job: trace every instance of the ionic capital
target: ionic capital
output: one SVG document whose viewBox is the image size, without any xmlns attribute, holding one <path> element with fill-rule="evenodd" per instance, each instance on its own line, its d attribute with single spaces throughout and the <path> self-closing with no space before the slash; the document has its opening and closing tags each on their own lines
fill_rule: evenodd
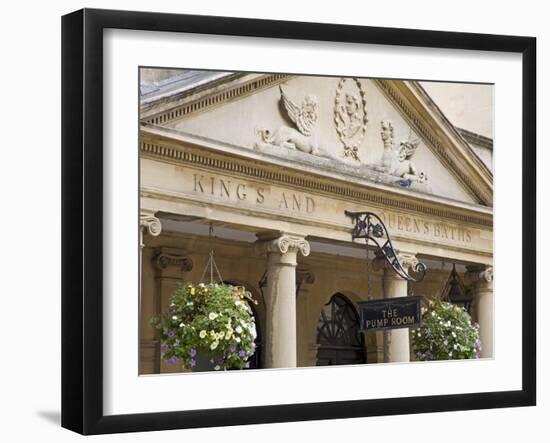
<svg viewBox="0 0 550 443">
<path fill-rule="evenodd" d="M 162 227 L 160 220 L 155 216 L 153 212 L 147 211 L 142 211 L 140 215 L 140 228 L 146 231 L 149 235 L 156 236 L 160 235 Z"/>
<path fill-rule="evenodd" d="M 310 253 L 310 246 L 308 241 L 302 236 L 290 234 L 283 234 L 275 238 L 264 237 L 260 236 L 257 244 L 256 242 L 256 248 L 258 252 L 276 253 L 285 254 L 289 252 L 295 253 L 299 252 L 304 256 L 308 256 Z"/>
<path fill-rule="evenodd" d="M 493 280 L 493 267 L 485 265 L 470 265 L 466 267 L 468 271 L 465 273 L 464 280 L 467 285 L 490 285 Z"/>
<path fill-rule="evenodd" d="M 396 257 L 401 264 L 403 268 L 407 273 L 410 268 L 415 269 L 419 262 L 415 254 L 410 252 L 401 251 L 397 251 Z M 375 259 L 373 261 L 373 269 L 376 270 L 382 270 L 382 269 L 394 272 L 391 265 L 388 262 L 384 255 L 379 251 L 377 251 Z"/>
<path fill-rule="evenodd" d="M 170 266 L 179 267 L 182 272 L 190 272 L 193 268 L 193 261 L 186 255 L 177 250 L 166 248 L 161 248 L 158 252 L 153 258 L 153 263 L 157 269 L 164 270 Z"/>
</svg>

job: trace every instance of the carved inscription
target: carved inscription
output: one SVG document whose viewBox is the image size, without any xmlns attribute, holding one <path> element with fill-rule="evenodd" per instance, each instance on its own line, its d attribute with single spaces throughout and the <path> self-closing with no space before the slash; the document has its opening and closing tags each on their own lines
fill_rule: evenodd
<svg viewBox="0 0 550 443">
<path fill-rule="evenodd" d="M 194 172 L 189 176 L 188 191 L 196 195 L 202 200 L 228 204 L 249 209 L 279 213 L 297 217 L 314 217 L 320 221 L 333 222 L 344 218 L 344 210 L 352 206 L 348 203 L 329 199 L 323 196 L 314 196 L 310 194 L 256 182 L 242 181 L 237 178 L 198 172 Z M 431 242 L 468 246 L 479 240 L 479 236 L 476 231 L 457 224 L 431 220 L 427 217 L 422 217 L 385 211 L 377 211 L 392 235 L 408 238 L 422 239 Z"/>
<path fill-rule="evenodd" d="M 399 232 L 414 234 L 418 234 L 432 238 L 445 240 L 449 240 L 464 243 L 472 243 L 472 233 L 467 229 L 443 223 L 417 219 L 415 217 L 381 212 L 379 215 L 391 232 Z"/>
<path fill-rule="evenodd" d="M 264 206 L 278 209 L 282 211 L 306 214 L 311 214 L 315 212 L 316 206 L 314 198 L 303 193 L 297 192 L 285 191 L 259 185 L 253 185 L 237 181 L 237 180 L 195 173 L 193 176 L 193 192 L 201 194 L 207 194 L 222 201 L 242 201 L 260 206 Z"/>
</svg>

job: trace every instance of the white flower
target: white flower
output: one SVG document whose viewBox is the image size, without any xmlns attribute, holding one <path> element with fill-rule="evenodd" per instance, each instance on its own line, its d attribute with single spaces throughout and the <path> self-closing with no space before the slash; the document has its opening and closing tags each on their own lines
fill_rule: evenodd
<svg viewBox="0 0 550 443">
<path fill-rule="evenodd" d="M 173 317 L 172 315 L 172 320 L 178 320 L 178 318 L 175 314 Z"/>
<path fill-rule="evenodd" d="M 216 319 L 218 316 L 218 314 L 213 312 L 212 311 L 209 315 L 209 319 L 212 320 Z"/>
<path fill-rule="evenodd" d="M 235 329 L 236 332 L 240 334 L 240 332 L 241 334 L 243 330 L 241 326 L 237 326 Z"/>
<path fill-rule="evenodd" d="M 217 339 L 216 341 L 212 342 L 210 346 L 211 351 L 212 350 L 216 349 L 219 343 Z"/>
<path fill-rule="evenodd" d="M 448 355 L 451 357 L 452 355 L 452 350 L 451 353 L 450 351 Z"/>
<path fill-rule="evenodd" d="M 233 331 L 227 331 L 227 333 L 225 335 L 225 339 L 228 340 L 231 338 L 232 332 Z"/>
<path fill-rule="evenodd" d="M 240 337 L 235 337 L 235 341 L 238 343 L 242 342 L 241 341 Z"/>
<path fill-rule="evenodd" d="M 452 335 L 455 339 L 457 336 L 455 332 L 453 330 Z"/>
<path fill-rule="evenodd" d="M 199 283 L 198 286 L 201 287 L 205 287 L 204 283 Z"/>
<path fill-rule="evenodd" d="M 182 323 L 184 322 L 180 323 L 179 327 L 182 328 L 184 327 L 184 323 Z"/>
<path fill-rule="evenodd" d="M 200 339 L 201 338 L 205 338 L 207 334 L 208 333 L 204 330 L 201 330 L 199 334 Z"/>
<path fill-rule="evenodd" d="M 216 371 L 220 369 L 220 367 L 221 366 L 217 365 L 214 367 L 214 371 L 215 369 Z"/>
<path fill-rule="evenodd" d="M 239 300 L 235 301 L 235 305 L 238 306 L 242 305 L 241 304 L 241 302 L 242 301 Z"/>
</svg>

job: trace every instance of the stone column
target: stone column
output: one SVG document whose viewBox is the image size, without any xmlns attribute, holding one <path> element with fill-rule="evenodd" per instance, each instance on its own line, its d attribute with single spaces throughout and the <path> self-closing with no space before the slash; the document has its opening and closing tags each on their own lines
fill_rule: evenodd
<svg viewBox="0 0 550 443">
<path fill-rule="evenodd" d="M 409 328 L 403 328 L 384 331 L 384 362 L 410 362 L 410 351 Z M 408 294 L 408 282 L 397 274 L 395 272 L 382 256 L 378 256 L 375 260 L 375 266 L 379 268 L 383 266 L 384 271 L 382 279 L 383 298 L 391 298 L 406 297 Z M 402 252 L 397 254 L 398 258 L 407 273 L 410 268 L 414 268 L 418 262 L 414 254 Z"/>
<path fill-rule="evenodd" d="M 266 307 L 265 356 L 264 364 L 266 368 L 275 368 L 296 367 L 297 361 L 296 316 L 296 278 L 297 256 L 298 251 L 305 256 L 309 255 L 310 251 L 309 243 L 303 237 L 289 234 L 283 234 L 277 237 L 261 235 L 257 246 L 259 250 L 267 253 L 267 287 L 264 295 Z"/>
<path fill-rule="evenodd" d="M 181 284 L 186 283 L 186 274 L 192 270 L 193 266 L 193 262 L 188 256 L 185 250 L 177 248 L 172 248 L 163 247 L 156 249 L 155 254 L 152 259 L 152 263 L 155 269 L 156 277 L 156 312 L 160 314 L 167 313 L 171 297 Z M 160 342 L 158 351 L 159 359 L 159 372 L 164 373 L 181 372 L 181 365 L 167 365 L 160 358 Z"/>
<path fill-rule="evenodd" d="M 472 287 L 476 307 L 477 321 L 480 327 L 479 331 L 482 348 L 480 355 L 483 358 L 489 358 L 494 357 L 493 352 L 494 339 L 493 336 L 494 329 L 493 314 L 494 306 L 493 283 L 493 267 L 484 265 L 469 265 L 465 274 L 465 282 Z"/>
<path fill-rule="evenodd" d="M 155 216 L 153 211 L 149 211 L 143 210 L 140 214 L 140 221 L 139 238 L 140 252 L 144 245 L 144 234 L 146 233 L 152 236 L 156 236 L 160 235 L 162 228 L 160 220 Z"/>
<path fill-rule="evenodd" d="M 138 278 L 139 308 L 140 328 L 140 353 L 138 361 L 138 372 L 141 374 L 155 372 L 155 367 L 158 368 L 157 359 L 158 340 L 154 340 L 155 332 L 148 325 L 148 317 L 154 316 L 153 302 L 150 298 L 154 297 L 154 291 L 150 288 L 147 299 L 142 295 L 144 274 L 143 259 L 145 246 L 144 241 L 145 235 L 156 236 L 160 235 L 162 228 L 160 220 L 155 215 L 153 211 L 142 210 L 140 214 L 139 239 Z M 148 255 L 146 250 L 145 256 Z"/>
</svg>

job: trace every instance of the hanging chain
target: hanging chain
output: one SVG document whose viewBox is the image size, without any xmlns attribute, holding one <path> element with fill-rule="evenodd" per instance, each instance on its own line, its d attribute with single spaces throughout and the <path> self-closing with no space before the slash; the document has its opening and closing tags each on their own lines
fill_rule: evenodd
<svg viewBox="0 0 550 443">
<path fill-rule="evenodd" d="M 367 300 L 371 300 L 374 298 L 371 292 L 371 265 L 369 261 L 369 248 L 368 239 L 366 239 L 366 261 L 367 281 Z"/>
<path fill-rule="evenodd" d="M 209 248 L 209 258 L 204 269 L 200 279 L 200 283 L 204 281 L 204 277 L 208 269 L 209 270 L 210 276 L 210 284 L 214 283 L 214 271 L 215 271 L 219 280 L 220 284 L 222 284 L 223 280 L 220 272 L 214 259 L 213 236 L 213 231 L 214 231 L 212 222 L 210 222 L 209 231 L 209 242 L 208 240 Z"/>
</svg>

